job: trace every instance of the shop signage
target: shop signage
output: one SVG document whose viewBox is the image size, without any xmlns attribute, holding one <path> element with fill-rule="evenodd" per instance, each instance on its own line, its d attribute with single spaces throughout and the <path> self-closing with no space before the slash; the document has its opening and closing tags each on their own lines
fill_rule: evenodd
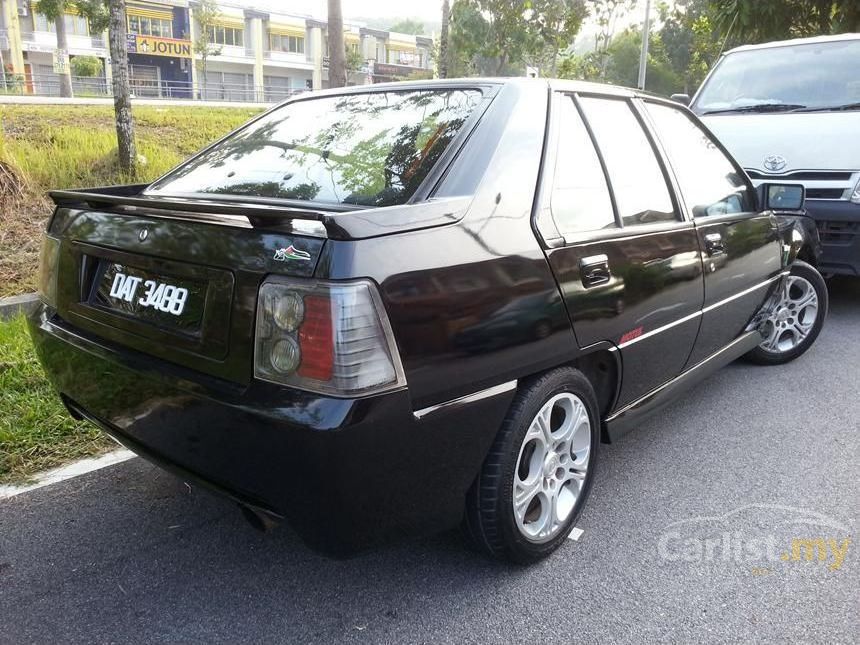
<svg viewBox="0 0 860 645">
<path fill-rule="evenodd" d="M 191 41 L 140 35 L 138 34 L 128 34 L 127 44 L 129 53 L 145 54 L 150 55 L 171 57 L 192 58 Z"/>
</svg>

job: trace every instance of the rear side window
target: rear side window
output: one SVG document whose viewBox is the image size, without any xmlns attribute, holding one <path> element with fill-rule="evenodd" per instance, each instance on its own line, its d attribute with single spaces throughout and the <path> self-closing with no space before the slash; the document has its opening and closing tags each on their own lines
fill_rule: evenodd
<svg viewBox="0 0 860 645">
<path fill-rule="evenodd" d="M 624 100 L 589 98 L 582 98 L 581 103 L 607 167 L 618 210 L 624 226 L 677 220 L 666 181 L 651 145 L 630 106 Z"/>
<path fill-rule="evenodd" d="M 565 96 L 559 98 L 559 129 L 551 205 L 552 214 L 560 233 L 565 234 L 616 227 L 609 191 L 604 173 L 592 141 L 571 98 Z"/>
<path fill-rule="evenodd" d="M 300 100 L 277 109 L 242 129 L 203 154 L 178 168 L 149 188 L 147 194 L 219 194 L 291 199 L 314 202 L 376 206 L 398 205 L 407 202 L 461 129 L 482 98 L 481 91 L 472 89 L 373 92 Z"/>
<path fill-rule="evenodd" d="M 663 105 L 646 102 L 646 109 L 651 116 L 660 139 L 674 169 L 683 198 L 694 217 L 714 216 L 753 211 L 751 188 L 729 159 L 697 124 L 680 110 Z"/>
</svg>

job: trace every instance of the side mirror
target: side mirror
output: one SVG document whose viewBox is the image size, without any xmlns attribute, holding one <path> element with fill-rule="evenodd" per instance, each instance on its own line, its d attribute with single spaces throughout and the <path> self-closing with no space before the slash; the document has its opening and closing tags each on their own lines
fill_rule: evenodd
<svg viewBox="0 0 860 645">
<path fill-rule="evenodd" d="M 688 94 L 682 93 L 671 94 L 671 100 L 675 101 L 684 105 L 685 106 L 689 106 L 692 98 Z"/>
<path fill-rule="evenodd" d="M 803 185 L 799 184 L 788 184 L 764 183 L 759 186 L 760 196 L 760 200 L 765 210 L 786 211 L 798 211 L 803 209 L 805 198 L 805 189 Z"/>
</svg>

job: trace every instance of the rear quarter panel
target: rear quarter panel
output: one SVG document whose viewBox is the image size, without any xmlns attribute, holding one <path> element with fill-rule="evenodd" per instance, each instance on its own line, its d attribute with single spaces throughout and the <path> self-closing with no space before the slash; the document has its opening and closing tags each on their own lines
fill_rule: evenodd
<svg viewBox="0 0 860 645">
<path fill-rule="evenodd" d="M 316 276 L 333 279 L 368 277 L 379 286 L 400 351 L 414 408 L 436 404 L 551 367 L 576 354 L 576 344 L 554 279 L 530 223 L 543 149 L 548 94 L 545 85 L 531 85 L 527 88 L 512 83 L 501 90 L 437 192 L 447 196 L 469 190 L 468 176 L 475 177 L 474 198 L 461 222 L 452 225 L 356 241 L 327 241 Z"/>
</svg>

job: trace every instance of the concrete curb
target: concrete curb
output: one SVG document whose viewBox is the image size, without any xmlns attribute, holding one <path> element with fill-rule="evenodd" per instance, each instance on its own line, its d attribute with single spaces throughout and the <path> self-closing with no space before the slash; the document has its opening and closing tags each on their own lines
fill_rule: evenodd
<svg viewBox="0 0 860 645">
<path fill-rule="evenodd" d="M 126 449 L 118 449 L 96 457 L 85 458 L 44 472 L 34 476 L 32 483 L 21 485 L 0 485 L 0 500 L 8 499 L 15 496 L 70 479 L 126 461 L 137 456 L 132 452 Z"/>
<path fill-rule="evenodd" d="M 0 298 L 0 320 L 7 320 L 15 316 L 20 312 L 27 313 L 31 312 L 36 306 L 38 302 L 38 296 L 34 293 Z"/>
</svg>

